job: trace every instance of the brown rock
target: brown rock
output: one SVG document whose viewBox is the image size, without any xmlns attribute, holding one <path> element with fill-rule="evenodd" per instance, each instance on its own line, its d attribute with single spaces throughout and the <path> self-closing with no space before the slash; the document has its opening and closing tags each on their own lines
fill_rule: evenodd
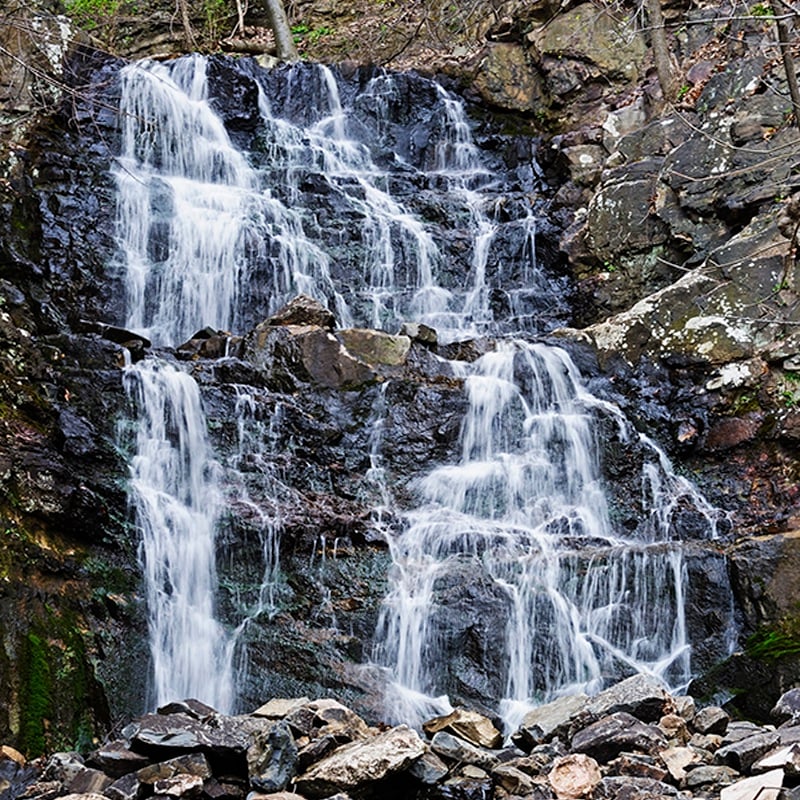
<svg viewBox="0 0 800 800">
<path fill-rule="evenodd" d="M 592 758 L 583 754 L 571 754 L 556 760 L 548 776 L 548 781 L 560 800 L 564 800 L 591 796 L 595 788 L 600 782 L 602 777 L 598 763 Z"/>
<path fill-rule="evenodd" d="M 416 732 L 405 726 L 399 726 L 369 739 L 353 742 L 342 747 L 316 764 L 296 780 L 296 788 L 300 794 L 313 798 L 326 797 L 340 791 L 347 792 L 357 788 L 362 790 L 392 774 L 406 770 L 425 753 L 425 746 Z"/>
<path fill-rule="evenodd" d="M 456 709 L 450 714 L 432 719 L 423 724 L 423 729 L 429 737 L 440 731 L 445 730 L 480 747 L 484 747 L 492 749 L 500 747 L 503 739 L 502 734 L 487 717 L 476 712 L 463 709 Z"/>
<path fill-rule="evenodd" d="M 489 45 L 485 56 L 479 67 L 474 80 L 475 87 L 483 99 L 492 106 L 518 111 L 533 112 L 542 107 L 544 100 L 544 92 L 539 74 L 522 47 L 514 43 L 494 43 Z"/>
<path fill-rule="evenodd" d="M 334 314 L 318 301 L 306 295 L 299 295 L 268 318 L 267 324 L 273 326 L 289 325 L 296 326 L 317 326 L 331 331 L 335 328 L 336 322 Z"/>
</svg>

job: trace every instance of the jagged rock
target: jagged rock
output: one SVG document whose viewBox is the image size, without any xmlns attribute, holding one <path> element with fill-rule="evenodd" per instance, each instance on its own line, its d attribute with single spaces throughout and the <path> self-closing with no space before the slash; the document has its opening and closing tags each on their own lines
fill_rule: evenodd
<svg viewBox="0 0 800 800">
<path fill-rule="evenodd" d="M 251 734 L 251 743 L 247 751 L 247 762 L 250 784 L 254 789 L 267 793 L 284 790 L 296 773 L 298 750 L 286 721 L 278 721 L 271 728 Z"/>
<path fill-rule="evenodd" d="M 586 706 L 588 712 L 599 718 L 619 712 L 625 712 L 644 722 L 656 721 L 661 717 L 668 702 L 668 695 L 662 684 L 643 674 L 636 674 L 608 688 L 589 701 Z"/>
<path fill-rule="evenodd" d="M 576 733 L 573 737 L 571 747 L 573 751 L 589 755 L 604 763 L 616 756 L 624 750 L 632 748 L 651 753 L 655 748 L 666 748 L 666 741 L 658 729 L 644 724 L 628 713 L 618 712 L 601 719 Z"/>
<path fill-rule="evenodd" d="M 777 800 L 783 783 L 783 772 L 780 768 L 760 775 L 744 779 L 722 789 L 719 800 Z"/>
<path fill-rule="evenodd" d="M 42 776 L 45 781 L 51 781 L 56 780 L 61 782 L 65 786 L 69 784 L 77 775 L 85 769 L 85 762 L 82 756 L 77 753 L 67 752 L 53 754 L 48 760 Z"/>
<path fill-rule="evenodd" d="M 476 712 L 463 709 L 457 709 L 447 715 L 435 718 L 423 723 L 423 729 L 428 736 L 432 736 L 438 732 L 445 730 L 477 746 L 492 749 L 500 748 L 503 739 L 502 734 L 487 717 Z"/>
<path fill-rule="evenodd" d="M 712 752 L 716 752 L 722 744 L 723 737 L 717 734 L 698 734 L 696 733 L 692 735 L 687 743 L 696 749 Z"/>
<path fill-rule="evenodd" d="M 659 756 L 674 780 L 679 781 L 686 777 L 686 767 L 692 764 L 696 764 L 700 759 L 697 751 L 689 747 L 671 747 L 659 752 Z"/>
<path fill-rule="evenodd" d="M 157 709 L 157 713 L 163 715 L 167 715 L 179 713 L 183 713 L 195 719 L 202 721 L 214 716 L 217 712 L 213 708 L 202 702 L 191 698 L 180 701 L 174 701 L 161 706 Z"/>
<path fill-rule="evenodd" d="M 605 774 L 612 776 L 627 776 L 647 778 L 658 781 L 663 781 L 669 773 L 666 769 L 656 762 L 655 758 L 644 754 L 623 752 L 616 758 L 608 762 L 605 769 Z"/>
<path fill-rule="evenodd" d="M 153 785 L 154 795 L 163 795 L 169 797 L 193 797 L 198 795 L 202 792 L 204 783 L 202 777 L 195 775 L 183 774 L 179 774 L 172 777 L 157 780 Z"/>
<path fill-rule="evenodd" d="M 722 708 L 715 706 L 708 706 L 697 712 L 692 720 L 691 725 L 694 730 L 701 734 L 717 734 L 721 735 L 725 734 L 731 717 Z"/>
<path fill-rule="evenodd" d="M 422 323 L 414 322 L 404 322 L 401 326 L 398 335 L 406 336 L 415 341 L 419 342 L 427 347 L 436 347 L 438 343 L 438 334 L 436 330 Z"/>
<path fill-rule="evenodd" d="M 214 726 L 208 725 L 184 713 L 166 715 L 151 714 L 140 718 L 123 731 L 123 735 L 128 736 L 134 749 L 149 755 L 157 756 L 182 752 L 200 751 L 223 757 L 243 757 L 249 744 L 247 736 L 233 719 L 219 715 L 214 717 Z"/>
<path fill-rule="evenodd" d="M 335 315 L 319 302 L 306 295 L 299 295 L 268 318 L 265 323 L 272 326 L 317 326 L 332 331 L 336 325 Z"/>
<path fill-rule="evenodd" d="M 685 744 L 689 738 L 689 734 L 686 722 L 683 717 L 676 714 L 668 714 L 660 718 L 658 725 L 659 728 L 668 740 L 678 744 Z"/>
<path fill-rule="evenodd" d="M 433 752 L 426 750 L 422 757 L 415 761 L 409 769 L 409 773 L 421 783 L 427 785 L 433 785 L 439 782 L 445 778 L 449 771 L 448 766 Z"/>
<path fill-rule="evenodd" d="M 678 788 L 649 778 L 625 777 L 604 777 L 597 787 L 594 797 L 598 800 L 661 800 L 666 797 L 674 797 L 679 795 Z"/>
<path fill-rule="evenodd" d="M 624 25 L 611 13 L 598 9 L 588 3 L 583 3 L 548 20 L 548 24 L 534 30 L 526 37 L 540 57 L 549 55 L 561 59 L 567 58 L 591 64 L 602 74 L 611 78 L 622 78 L 629 81 L 634 80 L 642 69 L 645 53 L 645 45 L 642 37 L 624 29 Z"/>
<path fill-rule="evenodd" d="M 417 734 L 405 726 L 398 726 L 370 739 L 357 741 L 343 746 L 298 777 L 295 784 L 299 793 L 314 798 L 326 797 L 338 791 L 350 791 L 356 788 L 363 789 L 393 774 L 406 770 L 425 753 L 425 746 Z"/>
<path fill-rule="evenodd" d="M 491 774 L 496 784 L 512 795 L 525 796 L 529 795 L 533 793 L 536 785 L 531 776 L 516 767 L 509 764 L 501 764 L 493 769 Z"/>
<path fill-rule="evenodd" d="M 794 725 L 800 722 L 800 688 L 793 688 L 784 693 L 778 700 L 770 713 L 772 718 L 779 724 L 783 724 Z"/>
<path fill-rule="evenodd" d="M 143 784 L 151 785 L 158 781 L 180 775 L 190 775 L 197 776 L 203 779 L 210 778 L 213 773 L 206 757 L 203 753 L 192 753 L 187 755 L 182 755 L 161 763 L 149 765 L 138 770 L 135 777 Z"/>
<path fill-rule="evenodd" d="M 581 754 L 573 754 L 557 759 L 548 775 L 548 781 L 559 799 L 588 797 L 593 795 L 595 788 L 600 782 L 602 777 L 598 763 L 591 757 Z"/>
<path fill-rule="evenodd" d="M 134 773 L 128 773 L 107 786 L 103 793 L 109 800 L 137 800 L 143 793 L 141 782 Z"/>
<path fill-rule="evenodd" d="M 440 731 L 433 736 L 430 745 L 434 752 L 447 761 L 472 764 L 488 770 L 492 769 L 498 764 L 497 755 L 477 747 L 445 731 Z"/>
<path fill-rule="evenodd" d="M 694 789 L 711 786 L 722 786 L 730 784 L 739 777 L 739 773 L 734 769 L 728 766 L 710 765 L 703 765 L 694 768 L 688 771 L 683 783 L 684 786 L 689 789 Z"/>
<path fill-rule="evenodd" d="M 790 775 L 800 775 L 800 744 L 790 744 L 782 747 L 767 754 L 752 766 L 752 772 L 762 772 L 779 767 L 783 769 L 785 774 Z"/>
<path fill-rule="evenodd" d="M 333 699 L 323 699 L 309 703 L 308 707 L 313 713 L 312 731 L 314 736 L 334 735 L 340 743 L 370 737 L 370 730 L 362 718 L 350 709 Z"/>
<path fill-rule="evenodd" d="M 66 784 L 66 788 L 69 793 L 78 794 L 102 794 L 105 789 L 112 783 L 112 779 L 99 770 L 85 768 L 79 772 Z"/>
<path fill-rule="evenodd" d="M 282 719 L 298 709 L 309 704 L 312 701 L 307 697 L 286 699 L 282 698 L 274 698 L 251 713 L 252 716 L 263 717 L 270 719 Z"/>
<path fill-rule="evenodd" d="M 309 766 L 330 753 L 343 743 L 330 733 L 326 735 L 318 737 L 306 744 L 298 751 L 297 760 L 298 771 L 305 771 Z"/>
<path fill-rule="evenodd" d="M 474 86 L 484 100 L 494 106 L 512 110 L 532 112 L 541 107 L 544 95 L 541 77 L 523 49 L 517 43 L 492 43 L 487 47 L 485 55 L 479 66 L 474 79 Z"/>
<path fill-rule="evenodd" d="M 743 739 L 720 748 L 715 755 L 716 760 L 720 763 L 726 764 L 742 772 L 748 772 L 751 766 L 777 744 L 781 741 L 780 736 L 777 732 L 764 732 Z"/>
<path fill-rule="evenodd" d="M 372 367 L 387 366 L 394 367 L 402 365 L 408 355 L 412 340 L 406 335 L 393 335 L 380 331 L 365 329 L 344 329 L 337 332 L 336 336 L 344 345 L 350 355 Z"/>
<path fill-rule="evenodd" d="M 529 751 L 535 746 L 548 741 L 557 736 L 566 736 L 571 718 L 585 707 L 589 697 L 582 693 L 574 695 L 568 695 L 546 704 L 533 709 L 526 714 L 520 727 L 511 739 L 524 749 Z"/>
<path fill-rule="evenodd" d="M 149 759 L 145 756 L 130 749 L 124 741 L 117 740 L 104 745 L 91 753 L 88 758 L 87 763 L 100 769 L 112 777 L 119 777 L 141 769 L 149 763 Z"/>
<path fill-rule="evenodd" d="M 272 325 L 262 323 L 244 337 L 242 344 L 242 358 L 268 374 L 270 383 L 281 389 L 291 389 L 299 382 L 310 382 L 323 387 L 338 389 L 353 389 L 375 382 L 379 375 L 366 363 L 352 356 L 335 336 L 328 330 L 318 326 Z"/>
</svg>

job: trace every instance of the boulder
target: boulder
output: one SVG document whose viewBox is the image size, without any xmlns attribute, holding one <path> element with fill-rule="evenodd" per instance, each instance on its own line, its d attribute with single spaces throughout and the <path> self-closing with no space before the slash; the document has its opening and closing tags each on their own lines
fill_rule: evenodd
<svg viewBox="0 0 800 800">
<path fill-rule="evenodd" d="M 576 733 L 572 738 L 571 749 L 576 752 L 588 754 L 604 764 L 624 751 L 631 748 L 647 752 L 665 748 L 667 744 L 661 732 L 655 727 L 646 725 L 628 713 L 618 712 L 601 719 Z"/>
<path fill-rule="evenodd" d="M 502 734 L 488 718 L 476 712 L 463 709 L 457 709 L 448 715 L 438 717 L 423 723 L 423 729 L 428 736 L 432 736 L 440 731 L 445 730 L 477 746 L 492 749 L 500 748 L 503 740 Z"/>
<path fill-rule="evenodd" d="M 191 775 L 206 779 L 211 777 L 212 771 L 206 756 L 202 753 L 193 753 L 174 758 L 167 761 L 147 766 L 137 771 L 136 777 L 139 782 L 146 785 L 153 785 L 158 781 L 174 777 L 178 775 Z"/>
<path fill-rule="evenodd" d="M 274 724 L 271 728 L 251 733 L 251 742 L 246 755 L 250 784 L 254 789 L 267 793 L 285 790 L 296 773 L 298 757 L 298 750 L 287 722 L 282 720 Z"/>
<path fill-rule="evenodd" d="M 240 356 L 263 372 L 272 386 L 283 391 L 296 390 L 298 383 L 311 383 L 325 388 L 342 389 L 352 389 L 378 381 L 378 375 L 368 364 L 351 355 L 331 331 L 319 326 L 303 326 L 291 325 L 273 326 L 267 323 L 262 323 L 244 337 Z"/>
<path fill-rule="evenodd" d="M 544 90 L 541 76 L 524 49 L 515 43 L 493 43 L 488 46 L 474 78 L 474 85 L 481 97 L 490 105 L 514 111 L 533 112 L 541 108 L 544 102 Z"/>
<path fill-rule="evenodd" d="M 411 345 L 411 339 L 404 335 L 392 335 L 381 331 L 366 329 L 344 329 L 337 332 L 336 336 L 351 356 L 372 367 L 387 366 L 401 366 L 405 361 Z"/>
<path fill-rule="evenodd" d="M 598 763 L 592 758 L 583 754 L 571 754 L 556 760 L 548 775 L 548 782 L 560 800 L 571 798 L 589 797 L 593 795 L 596 786 L 600 783 L 602 776 Z"/>
<path fill-rule="evenodd" d="M 306 295 L 299 295 L 268 318 L 266 324 L 272 326 L 315 326 L 330 330 L 335 329 L 336 323 L 334 314 L 318 301 Z"/>
<path fill-rule="evenodd" d="M 709 706 L 702 709 L 696 713 L 691 722 L 691 727 L 697 732 L 701 734 L 725 734 L 731 717 L 721 708 L 717 706 Z"/>
<path fill-rule="evenodd" d="M 536 785 L 531 776 L 516 767 L 509 764 L 500 764 L 491 773 L 496 785 L 500 787 L 505 791 L 512 795 L 519 796 L 527 796 L 533 793 Z"/>
<path fill-rule="evenodd" d="M 642 70 L 647 47 L 641 34 L 634 32 L 616 15 L 596 7 L 589 3 L 583 3 L 548 20 L 547 24 L 535 29 L 527 35 L 527 40 L 539 57 L 551 56 L 557 59 L 568 59 L 592 65 L 596 73 L 614 79 L 635 80 Z"/>
<path fill-rule="evenodd" d="M 102 794 L 105 789 L 112 783 L 112 779 L 99 770 L 85 768 L 77 773 L 66 786 L 68 792 L 76 794 L 89 794 L 93 793 Z"/>
<path fill-rule="evenodd" d="M 311 702 L 309 697 L 303 697 L 301 698 L 273 698 L 251 713 L 251 716 L 262 717 L 275 720 L 284 718 L 299 708 L 307 705 Z"/>
<path fill-rule="evenodd" d="M 748 737 L 736 742 L 723 746 L 716 752 L 715 757 L 719 763 L 726 764 L 741 772 L 748 772 L 753 764 L 757 761 L 781 741 L 779 734 L 775 732 L 765 732 Z"/>
<path fill-rule="evenodd" d="M 417 733 L 406 726 L 398 726 L 369 739 L 357 741 L 343 746 L 316 764 L 296 780 L 296 788 L 299 793 L 311 798 L 324 798 L 341 791 L 348 792 L 357 788 L 362 790 L 392 775 L 406 770 L 425 753 L 425 746 Z"/>
<path fill-rule="evenodd" d="M 137 800 L 145 793 L 141 783 L 134 773 L 128 773 L 107 786 L 103 793 L 109 800 Z"/>
<path fill-rule="evenodd" d="M 410 774 L 421 783 L 425 785 L 433 785 L 443 780 L 447 775 L 449 771 L 448 767 L 436 754 L 429 750 L 426 750 L 422 757 L 413 763 L 409 770 Z"/>
<path fill-rule="evenodd" d="M 792 688 L 786 692 L 780 697 L 771 711 L 771 717 L 779 724 L 785 724 L 794 725 L 800 722 L 800 688 Z"/>
<path fill-rule="evenodd" d="M 442 758 L 447 761 L 470 764 L 490 770 L 499 763 L 496 754 L 473 745 L 445 731 L 440 731 L 433 736 L 430 745 L 433 751 Z"/>
<path fill-rule="evenodd" d="M 695 749 L 688 747 L 671 747 L 659 752 L 659 757 L 674 780 L 679 781 L 686 777 L 686 767 L 692 764 L 696 764 L 700 760 L 700 756 Z"/>
<path fill-rule="evenodd" d="M 669 695 L 661 683 L 643 674 L 636 674 L 608 688 L 589 701 L 586 706 L 587 711 L 598 718 L 621 712 L 629 714 L 644 722 L 654 722 L 662 716 L 669 700 Z"/>
<path fill-rule="evenodd" d="M 783 769 L 785 774 L 795 775 L 800 775 L 800 744 L 792 744 L 784 746 L 772 751 L 755 763 L 752 767 L 752 771 L 758 773 L 770 770 L 779 767 Z"/>
<path fill-rule="evenodd" d="M 307 708 L 313 712 L 312 732 L 314 736 L 321 736 L 334 735 L 340 743 L 370 737 L 370 730 L 362 718 L 350 709 L 333 699 L 321 699 L 308 704 Z"/>
<path fill-rule="evenodd" d="M 755 776 L 738 781 L 722 789 L 719 800 L 777 800 L 783 785 L 783 770 L 775 769 L 761 775 Z"/>
<path fill-rule="evenodd" d="M 221 758 L 243 757 L 249 745 L 248 737 L 237 722 L 233 718 L 217 715 L 213 719 L 213 724 L 206 724 L 208 720 L 201 721 L 183 712 L 169 715 L 153 714 L 145 715 L 132 723 L 123 731 L 123 735 L 130 738 L 132 748 L 137 751 L 157 758 L 182 752 L 201 752 Z"/>
<path fill-rule="evenodd" d="M 683 784 L 687 789 L 696 789 L 704 787 L 712 787 L 728 785 L 734 781 L 739 777 L 739 773 L 734 769 L 730 767 L 717 765 L 703 765 L 692 769 L 688 772 Z"/>
<path fill-rule="evenodd" d="M 180 774 L 169 778 L 159 779 L 153 784 L 153 788 L 155 795 L 169 797 L 194 797 L 199 795 L 203 791 L 204 781 L 199 775 Z"/>
<path fill-rule="evenodd" d="M 566 737 L 568 731 L 571 718 L 585 707 L 589 697 L 583 693 L 575 695 L 568 695 L 533 709 L 526 714 L 519 729 L 512 737 L 513 741 L 528 752 L 535 746 L 549 741 L 555 737 Z"/>
<path fill-rule="evenodd" d="M 130 749 L 125 741 L 117 740 L 104 745 L 91 753 L 88 757 L 87 763 L 102 770 L 108 775 L 117 778 L 140 769 L 149 764 L 149 759 L 145 756 Z"/>
</svg>

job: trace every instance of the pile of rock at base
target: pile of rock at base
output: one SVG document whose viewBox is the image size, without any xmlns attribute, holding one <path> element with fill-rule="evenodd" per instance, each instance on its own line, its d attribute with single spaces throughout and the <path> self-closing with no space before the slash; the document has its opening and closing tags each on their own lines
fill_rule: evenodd
<svg viewBox="0 0 800 800">
<path fill-rule="evenodd" d="M 356 713 L 332 699 L 274 699 L 249 715 L 225 716 L 194 700 L 171 704 L 131 722 L 115 741 L 110 741 L 85 757 L 72 753 L 57 753 L 36 769 L 10 748 L 0 749 L 0 799 L 49 800 L 65 796 L 72 800 L 176 800 L 187 797 L 202 800 L 370 800 L 491 800 L 536 799 L 651 800 L 655 798 L 719 798 L 729 800 L 800 800 L 800 688 L 786 693 L 773 710 L 779 727 L 732 721 L 720 707 L 697 709 L 692 698 L 670 696 L 657 682 L 638 674 L 594 696 L 567 696 L 530 711 L 506 744 L 494 721 L 474 711 L 460 710 L 424 723 L 422 734 L 404 725 L 369 727 Z"/>
</svg>

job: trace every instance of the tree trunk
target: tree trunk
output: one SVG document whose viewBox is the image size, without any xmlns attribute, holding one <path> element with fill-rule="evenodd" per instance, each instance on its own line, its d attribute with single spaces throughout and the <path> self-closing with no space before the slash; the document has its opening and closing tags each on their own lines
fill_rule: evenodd
<svg viewBox="0 0 800 800">
<path fill-rule="evenodd" d="M 800 127 L 800 92 L 794 60 L 790 49 L 791 41 L 791 36 L 787 22 L 783 17 L 782 13 L 778 13 L 781 9 L 777 8 L 777 3 L 773 3 L 773 12 L 778 33 L 778 39 L 781 51 L 784 69 L 786 74 L 793 110 L 793 114 L 796 126 Z"/>
<path fill-rule="evenodd" d="M 651 39 L 655 65 L 664 100 L 668 102 L 674 101 L 676 94 L 675 81 L 672 72 L 672 67 L 664 20 L 661 8 L 660 0 L 644 0 L 651 30 Z"/>
<path fill-rule="evenodd" d="M 274 35 L 276 46 L 276 54 L 279 59 L 285 61 L 296 61 L 300 59 L 296 48 L 282 0 L 265 0 L 267 12 Z"/>
<path fill-rule="evenodd" d="M 184 42 L 186 50 L 196 50 L 196 41 L 191 24 L 187 0 L 177 0 L 178 8 L 181 18 L 184 36 Z"/>
</svg>

